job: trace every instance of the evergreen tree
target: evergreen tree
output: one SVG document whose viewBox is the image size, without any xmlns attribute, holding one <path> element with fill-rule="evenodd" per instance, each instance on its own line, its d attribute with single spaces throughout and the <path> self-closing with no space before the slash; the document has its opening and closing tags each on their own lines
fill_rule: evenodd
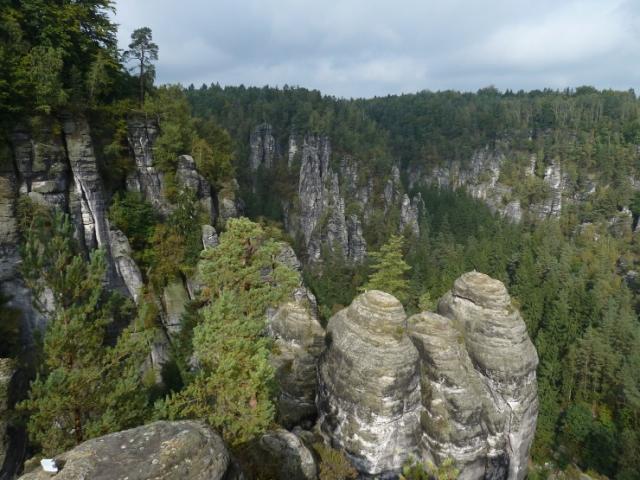
<svg viewBox="0 0 640 480">
<path fill-rule="evenodd" d="M 246 442 L 266 430 L 274 419 L 275 411 L 274 401 L 275 389 L 274 371 L 269 361 L 271 341 L 265 334 L 266 309 L 282 302 L 298 284 L 297 274 L 275 259 L 282 246 L 266 236 L 262 227 L 244 218 L 230 219 L 217 247 L 203 252 L 199 270 L 205 287 L 204 296 L 209 302 L 201 311 L 202 322 L 193 329 L 193 351 L 200 367 L 198 372 L 184 390 L 167 399 L 165 415 L 180 418 L 200 418 L 221 431 L 224 438 L 233 445 Z"/>
<path fill-rule="evenodd" d="M 135 30 L 131 35 L 132 42 L 129 45 L 129 50 L 125 52 L 125 60 L 134 59 L 137 64 L 132 68 L 138 70 L 139 84 L 139 96 L 140 106 L 144 105 L 145 99 L 145 93 L 152 84 L 155 78 L 155 67 L 152 62 L 158 60 L 158 46 L 152 40 L 152 30 L 148 27 L 143 27 Z"/>
<path fill-rule="evenodd" d="M 88 262 L 78 251 L 73 236 L 73 227 L 67 215 L 57 212 L 53 215 L 41 209 L 32 214 L 23 252 L 23 275 L 38 299 L 51 298 L 46 302 L 36 304 L 50 319 L 44 336 L 43 363 L 37 377 L 31 384 L 28 399 L 20 403 L 19 408 L 29 414 L 27 426 L 30 438 L 48 454 L 55 454 L 89 438 L 136 425 L 145 420 L 147 399 L 141 384 L 141 365 L 148 353 L 146 333 L 137 329 L 135 325 L 125 329 L 115 347 L 106 346 L 106 328 L 114 317 L 121 314 L 126 305 L 116 297 L 107 295 L 103 287 L 106 265 L 104 252 L 97 250 L 91 253 Z"/>
<path fill-rule="evenodd" d="M 387 243 L 381 247 L 379 252 L 370 252 L 373 263 L 371 267 L 372 272 L 362 290 L 380 290 L 393 295 L 403 303 L 408 300 L 409 282 L 406 277 L 406 273 L 412 268 L 403 260 L 403 255 L 404 237 L 397 235 L 392 235 Z"/>
</svg>

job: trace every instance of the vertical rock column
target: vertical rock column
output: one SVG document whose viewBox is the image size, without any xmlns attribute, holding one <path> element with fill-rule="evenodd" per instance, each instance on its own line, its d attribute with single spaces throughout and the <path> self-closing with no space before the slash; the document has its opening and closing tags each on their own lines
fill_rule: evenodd
<svg viewBox="0 0 640 480">
<path fill-rule="evenodd" d="M 470 375 L 469 384 L 476 384 L 475 376 L 483 383 L 493 402 L 485 408 L 484 422 L 487 429 L 486 449 L 488 458 L 499 458 L 502 450 L 504 461 L 494 465 L 488 460 L 484 478 L 505 477 L 498 472 L 503 469 L 507 470 L 506 479 L 521 480 L 526 476 L 528 455 L 534 436 L 538 410 L 536 371 L 538 360 L 536 351 L 527 333 L 525 324 L 517 309 L 513 305 L 503 283 L 476 271 L 464 274 L 456 280 L 452 289 L 439 301 L 438 312 L 452 321 L 452 325 L 458 332 L 475 371 L 475 375 Z M 470 416 L 469 425 L 478 419 Z M 466 428 L 463 423 L 457 428 Z M 480 478 L 473 475 L 465 478 Z"/>
<path fill-rule="evenodd" d="M 420 438 L 420 402 L 418 354 L 405 331 L 405 314 L 401 303 L 391 295 L 378 291 L 369 291 L 357 297 L 349 307 L 340 311 L 328 322 L 327 347 L 320 360 L 318 402 L 321 429 L 331 440 L 334 445 L 343 448 L 358 470 L 366 474 L 387 476 L 397 474 L 403 463 L 415 450 Z"/>
</svg>

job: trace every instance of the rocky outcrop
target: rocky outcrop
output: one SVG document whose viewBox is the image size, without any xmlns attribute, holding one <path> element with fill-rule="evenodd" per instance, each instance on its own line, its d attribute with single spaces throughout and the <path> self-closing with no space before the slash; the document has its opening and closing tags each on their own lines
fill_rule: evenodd
<svg viewBox="0 0 640 480">
<path fill-rule="evenodd" d="M 546 167 L 543 180 L 548 190 L 547 198 L 541 202 L 530 206 L 531 211 L 540 219 L 551 218 L 558 218 L 562 212 L 563 204 L 563 197 L 565 193 L 567 181 L 559 162 L 554 160 L 551 164 Z"/>
<path fill-rule="evenodd" d="M 62 468 L 54 477 L 58 480 L 81 480 L 85 479 L 100 480 L 126 479 L 135 480 L 213 480 L 241 478 L 223 441 L 213 430 L 199 422 L 181 421 L 179 422 L 159 422 L 89 440 L 69 451 L 54 458 Z M 48 480 L 52 475 L 39 469 L 23 475 L 20 480 Z"/>
<path fill-rule="evenodd" d="M 313 455 L 297 435 L 283 429 L 279 429 L 268 433 L 261 437 L 258 443 L 258 449 L 264 454 L 262 460 L 259 464 L 262 466 L 272 464 L 276 478 L 291 480 L 316 480 L 317 476 L 317 466 Z"/>
<path fill-rule="evenodd" d="M 415 198 L 402 208 L 402 190 L 399 167 L 393 166 L 389 174 L 389 181 L 382 185 L 383 180 L 366 171 L 349 155 L 342 155 L 339 162 L 335 161 L 330 138 L 325 135 L 309 134 L 305 135 L 291 134 L 284 149 L 280 148 L 269 124 L 262 124 L 254 129 L 250 137 L 250 167 L 255 172 L 259 167 L 272 169 L 279 163 L 287 168 L 292 178 L 297 178 L 297 193 L 281 199 L 285 228 L 292 237 L 302 239 L 304 263 L 319 264 L 322 260 L 322 251 L 326 249 L 342 256 L 348 263 L 361 263 L 366 257 L 367 245 L 363 233 L 368 225 L 376 208 L 382 203 L 385 215 L 393 213 L 393 219 L 402 210 L 402 220 L 397 228 L 407 228 L 419 233 L 419 198 Z"/>
<path fill-rule="evenodd" d="M 182 327 L 182 316 L 186 310 L 186 305 L 189 300 L 189 295 L 181 279 L 176 278 L 167 285 L 163 290 L 162 301 L 164 314 L 162 319 L 165 329 L 169 335 L 174 335 L 180 332 Z"/>
<path fill-rule="evenodd" d="M 100 176 L 87 121 L 82 117 L 76 117 L 66 116 L 63 122 L 63 127 L 68 159 L 71 168 L 74 184 L 70 209 L 77 225 L 81 225 L 82 229 L 85 249 L 90 250 L 97 247 L 104 247 L 108 260 L 111 256 L 109 229 L 106 213 L 105 195 L 102 180 Z"/>
<path fill-rule="evenodd" d="M 132 257 L 133 252 L 126 236 L 119 230 L 112 228 L 109 233 L 110 237 L 111 252 L 117 273 L 123 281 L 132 299 L 138 303 L 143 284 L 143 280 L 142 275 L 138 266 Z"/>
<path fill-rule="evenodd" d="M 145 199 L 155 207 L 157 211 L 165 215 L 169 213 L 169 207 L 164 195 L 163 181 L 164 175 L 154 166 L 153 146 L 159 133 L 158 125 L 154 122 L 139 118 L 128 121 L 128 142 L 132 151 L 135 162 L 135 170 L 127 176 L 127 190 L 141 192 Z"/>
<path fill-rule="evenodd" d="M 221 188 L 217 195 L 218 207 L 219 210 L 218 217 L 219 222 L 224 225 L 227 220 L 231 218 L 236 218 L 242 215 L 244 211 L 244 204 L 242 200 L 239 196 L 239 186 L 236 180 L 234 178 Z"/>
<path fill-rule="evenodd" d="M 312 426 L 317 416 L 315 401 L 317 390 L 316 372 L 318 359 L 324 347 L 324 330 L 319 322 L 315 296 L 303 284 L 300 272 L 301 265 L 292 248 L 283 242 L 277 260 L 300 274 L 299 286 L 292 292 L 290 300 L 267 313 L 267 332 L 274 340 L 275 346 L 274 353 L 271 358 L 279 388 L 278 407 L 278 422 L 287 428 L 291 428 L 297 425 Z"/>
<path fill-rule="evenodd" d="M 402 305 L 391 295 L 377 291 L 369 291 L 357 297 L 349 307 L 340 311 L 330 319 L 327 330 L 327 347 L 320 360 L 318 402 L 321 428 L 335 446 L 342 448 L 360 472 L 376 475 L 394 475 L 409 456 L 416 453 L 421 434 L 419 421 L 421 406 L 420 399 L 418 354 L 405 331 L 406 318 Z"/>
<path fill-rule="evenodd" d="M 181 188 L 190 190 L 194 193 L 203 211 L 207 214 L 208 220 L 212 225 L 215 221 L 216 215 L 213 198 L 213 191 L 210 184 L 197 170 L 195 160 L 189 155 L 182 155 L 178 157 L 178 166 L 176 172 L 176 179 Z"/>
<path fill-rule="evenodd" d="M 205 224 L 201 226 L 202 236 L 201 236 L 203 248 L 213 248 L 219 245 L 219 238 L 216 230 L 213 226 Z"/>
<path fill-rule="evenodd" d="M 34 201 L 57 208 L 66 209 L 68 205 L 68 192 L 70 184 L 70 174 L 62 135 L 60 133 L 61 128 L 58 122 L 52 119 L 41 120 L 36 128 L 32 131 L 19 127 L 12 133 L 11 140 L 13 148 L 15 165 L 19 178 L 18 192 L 22 195 L 27 195 Z"/>
<path fill-rule="evenodd" d="M 474 443 L 476 459 L 461 458 L 463 478 L 479 478 L 475 471 L 489 477 L 505 470 L 508 478 L 520 480 L 526 476 L 529 451 L 534 436 L 538 409 L 536 374 L 538 357 L 519 312 L 513 305 L 504 285 L 499 281 L 477 272 L 470 272 L 463 275 L 455 281 L 453 289 L 442 298 L 438 305 L 438 312 L 449 319 L 461 338 L 474 369 L 471 373 L 480 380 L 487 390 L 486 398 L 492 399 L 492 403 L 482 407 L 486 418 L 482 423 L 488 431 L 483 443 Z M 455 456 L 457 451 L 449 447 L 442 449 L 434 444 L 433 451 Z M 447 403 L 449 413 L 457 415 L 455 402 Z M 440 385 L 440 392 L 447 395 L 446 386 Z M 432 390 L 438 392 L 438 384 L 432 384 Z M 477 380 L 468 377 L 471 384 Z"/>
<path fill-rule="evenodd" d="M 259 167 L 263 166 L 264 168 L 269 169 L 273 167 L 277 153 L 277 149 L 276 142 L 272 133 L 272 129 L 271 125 L 266 123 L 258 126 L 251 132 L 250 139 L 250 152 L 249 165 L 252 171 L 257 171 Z M 295 142 L 294 146 L 289 148 L 289 154 L 291 158 L 295 153 Z"/>
<path fill-rule="evenodd" d="M 420 232 L 419 221 L 421 208 L 424 211 L 424 203 L 421 194 L 419 193 L 410 200 L 407 194 L 404 195 L 402 200 L 400 212 L 400 231 L 404 232 L 408 230 L 415 236 L 419 236 Z"/>
<path fill-rule="evenodd" d="M 315 398 L 316 394 L 316 374 L 317 362 L 324 345 L 324 332 L 314 313 L 310 310 L 311 306 L 300 302 L 292 301 L 280 306 L 276 312 L 269 320 L 268 326 L 270 335 L 275 339 L 276 354 L 272 357 L 280 392 L 278 400 L 278 419 L 281 424 L 289 428 L 307 422 L 312 422 L 316 416 Z"/>
<path fill-rule="evenodd" d="M 437 313 L 425 312 L 406 319 L 401 305 L 395 298 L 382 292 L 370 291 L 357 297 L 350 307 L 339 312 L 328 323 L 326 346 L 319 367 L 318 405 L 320 413 L 320 427 L 334 445 L 343 448 L 358 470 L 365 475 L 394 476 L 410 456 L 438 464 L 449 457 L 454 460 L 463 480 L 487 478 L 521 480 L 526 476 L 527 460 L 535 429 L 538 408 L 536 374 L 538 358 L 523 321 L 502 283 L 478 272 L 470 272 L 457 279 L 451 291 L 440 300 Z"/>
</svg>

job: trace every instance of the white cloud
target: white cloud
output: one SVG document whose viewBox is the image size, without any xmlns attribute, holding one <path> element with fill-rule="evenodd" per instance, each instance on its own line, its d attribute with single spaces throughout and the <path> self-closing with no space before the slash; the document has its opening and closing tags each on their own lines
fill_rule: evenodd
<svg viewBox="0 0 640 480">
<path fill-rule="evenodd" d="M 553 0 L 360 0 L 222 0 L 119 0 L 117 21 L 122 24 L 120 33 L 121 45 L 126 46 L 130 32 L 138 26 L 149 25 L 160 48 L 158 79 L 163 82 L 240 84 L 251 85 L 299 85 L 342 96 L 367 96 L 418 90 L 454 88 L 472 90 L 491 84 L 504 88 L 521 89 L 572 86 L 590 84 L 600 87 L 630 88 L 640 84 L 640 72 L 637 63 L 640 2 L 632 0 L 590 0 L 557 2 Z"/>
</svg>

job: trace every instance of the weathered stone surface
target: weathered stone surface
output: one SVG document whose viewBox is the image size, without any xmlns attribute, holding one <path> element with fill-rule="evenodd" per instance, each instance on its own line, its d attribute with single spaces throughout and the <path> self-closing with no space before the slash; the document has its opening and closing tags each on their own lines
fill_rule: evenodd
<svg viewBox="0 0 640 480">
<path fill-rule="evenodd" d="M 54 476 L 39 469 L 20 477 L 23 480 L 42 480 L 52 478 L 59 480 L 114 480 L 119 479 L 140 480 L 212 480 L 238 478 L 234 472 L 235 467 L 228 451 L 221 438 L 203 423 L 188 421 L 178 422 L 158 422 L 90 440 L 56 457 L 57 462 L 64 467 Z"/>
<path fill-rule="evenodd" d="M 181 320 L 186 308 L 186 304 L 189 300 L 189 296 L 181 279 L 176 279 L 169 283 L 163 290 L 163 296 L 164 316 L 163 321 L 166 331 L 171 335 L 178 333 L 181 329 Z"/>
<path fill-rule="evenodd" d="M 419 222 L 420 208 L 424 206 L 420 192 L 411 200 L 407 194 L 404 195 L 401 203 L 400 216 L 400 231 L 403 232 L 408 229 L 415 237 L 419 236 L 420 232 Z"/>
<path fill-rule="evenodd" d="M 315 401 L 317 386 L 316 372 L 318 360 L 324 346 L 324 330 L 319 322 L 315 296 L 307 289 L 302 280 L 300 263 L 291 246 L 283 242 L 276 259 L 298 273 L 299 283 L 288 300 L 275 309 L 270 309 L 267 313 L 267 332 L 274 339 L 275 347 L 271 360 L 276 372 L 276 378 L 280 390 L 277 407 L 279 423 L 287 428 L 291 428 L 297 425 L 311 426 L 317 417 Z"/>
<path fill-rule="evenodd" d="M 321 430 L 329 436 L 333 444 L 343 448 L 358 470 L 364 473 L 385 475 L 397 473 L 408 456 L 415 453 L 421 435 L 419 419 L 421 406 L 420 401 L 418 354 L 405 331 L 406 319 L 402 305 L 391 295 L 377 291 L 369 291 L 357 297 L 349 307 L 337 313 L 329 322 L 327 332 L 327 347 L 320 360 L 318 402 Z"/>
<path fill-rule="evenodd" d="M 0 469 L 2 469 L 9 446 L 9 439 L 7 436 L 7 431 L 9 420 L 9 397 L 11 381 L 15 373 L 15 368 L 13 360 L 6 358 L 0 358 Z"/>
<path fill-rule="evenodd" d="M 429 311 L 409 318 L 410 335 L 420 354 L 421 362 L 421 385 L 423 409 L 421 416 L 423 435 L 420 447 L 423 458 L 438 464 L 447 458 L 453 458 L 460 469 L 462 478 L 506 478 L 508 460 L 504 454 L 506 438 L 502 433 L 504 429 L 504 418 L 496 411 L 489 388 L 476 371 L 466 350 L 463 335 L 453 324 L 452 320 Z M 487 477 L 485 473 L 487 465 L 493 466 Z"/>
<path fill-rule="evenodd" d="M 96 247 L 104 247 L 107 255 L 110 260 L 109 233 L 103 185 L 99 172 L 87 121 L 81 117 L 73 117 L 69 116 L 64 119 L 63 126 L 68 158 L 72 173 L 75 187 L 74 192 L 76 200 L 80 206 L 81 217 L 77 222 L 82 228 L 83 232 L 84 244 L 87 249 L 92 249 Z"/>
<path fill-rule="evenodd" d="M 324 330 L 311 310 L 312 306 L 306 305 L 302 302 L 291 301 L 281 305 L 268 322 L 269 333 L 275 340 L 276 353 L 272 357 L 280 392 L 278 403 L 278 417 L 280 423 L 289 428 L 307 421 L 314 421 L 317 412 L 315 402 L 317 386 L 316 376 L 317 362 L 324 345 Z"/>
<path fill-rule="evenodd" d="M 259 447 L 265 454 L 265 463 L 270 463 L 277 474 L 279 479 L 294 480 L 315 480 L 317 477 L 317 468 L 314 457 L 298 436 L 284 429 L 279 429 L 275 431 L 269 432 L 261 437 L 258 443 Z"/>
<path fill-rule="evenodd" d="M 142 275 L 138 266 L 132 257 L 132 250 L 128 240 L 124 233 L 119 230 L 111 228 L 110 233 L 110 239 L 111 249 L 116 271 L 123 281 L 132 299 L 138 303 L 141 290 L 143 286 L 143 282 Z"/>
<path fill-rule="evenodd" d="M 202 208 L 207 214 L 209 222 L 214 223 L 216 214 L 212 197 L 212 189 L 209 183 L 197 170 L 195 160 L 189 155 L 182 155 L 178 157 L 178 165 L 176 173 L 176 180 L 182 189 L 194 192 Z"/>
<path fill-rule="evenodd" d="M 538 357 L 519 312 L 513 307 L 505 286 L 499 281 L 477 272 L 469 272 L 457 279 L 451 291 L 439 301 L 438 312 L 449 319 L 451 323 L 431 320 L 424 328 L 433 331 L 436 325 L 458 335 L 474 369 L 467 378 L 467 386 L 462 385 L 462 377 L 454 378 L 451 383 L 458 382 L 480 399 L 491 398 L 491 403 L 484 402 L 482 415 L 468 415 L 469 421 L 450 424 L 462 430 L 470 428 L 479 421 L 486 430 L 484 449 L 485 460 L 469 462 L 469 468 L 462 471 L 462 478 L 480 478 L 480 472 L 490 477 L 504 478 L 503 469 L 507 472 L 506 478 L 521 480 L 526 474 L 528 455 L 535 431 L 538 409 L 536 373 Z M 455 458 L 459 456 L 462 461 L 474 442 L 464 439 L 469 432 L 462 431 L 455 434 L 458 438 L 457 446 L 462 449 L 433 447 L 433 451 L 446 451 Z M 448 406 L 447 413 L 453 418 L 464 416 L 464 404 L 461 410 L 445 384 L 440 390 Z M 423 369 L 437 361 L 437 356 L 426 347 L 428 342 L 423 339 Z M 487 395 L 482 395 L 476 376 L 487 389 Z M 468 371 L 468 363 L 461 349 L 463 370 Z M 432 391 L 438 391 L 438 385 L 431 383 Z M 425 444 L 430 444 L 427 437 Z M 427 429 L 425 435 L 430 436 Z"/>
<path fill-rule="evenodd" d="M 240 217 L 244 210 L 244 205 L 239 196 L 239 186 L 236 180 L 234 179 L 222 187 L 217 196 L 219 212 L 218 211 L 219 220 L 223 225 L 228 219 Z"/>
<path fill-rule="evenodd" d="M 206 224 L 202 225 L 201 224 L 202 240 L 203 248 L 213 248 L 219 245 L 219 240 L 218 235 L 216 230 L 213 226 Z"/>
<path fill-rule="evenodd" d="M 153 205 L 160 213 L 165 214 L 169 213 L 169 206 L 166 201 L 163 191 L 163 174 L 156 169 L 154 165 L 153 150 L 153 145 L 159 133 L 158 127 L 156 123 L 142 119 L 134 119 L 128 122 L 128 141 L 134 155 L 136 168 L 127 178 L 127 188 L 128 190 L 142 193 L 145 199 Z"/>
<path fill-rule="evenodd" d="M 31 343 L 33 330 L 44 326 L 45 320 L 40 313 L 33 308 L 31 292 L 26 288 L 19 272 L 19 266 L 21 261 L 18 243 L 18 236 L 16 210 L 19 191 L 19 182 L 17 173 L 14 168 L 14 163 L 23 162 L 27 172 L 31 172 L 31 142 L 29 139 L 27 148 L 29 152 L 26 157 L 21 153 L 17 151 L 13 154 L 18 158 L 10 158 L 9 151 L 0 152 L 4 156 L 0 157 L 0 292 L 8 298 L 7 307 L 15 308 L 21 312 L 23 341 L 27 345 Z M 50 197 L 51 205 L 58 201 Z M 24 193 L 29 194 L 26 189 Z"/>
<path fill-rule="evenodd" d="M 266 123 L 258 126 L 251 132 L 250 139 L 250 155 L 249 164 L 252 171 L 257 171 L 260 166 L 269 169 L 273 166 L 276 158 L 277 152 L 276 142 L 273 136 L 271 125 Z M 289 152 L 290 158 L 295 154 L 295 147 L 290 147 Z"/>
</svg>

